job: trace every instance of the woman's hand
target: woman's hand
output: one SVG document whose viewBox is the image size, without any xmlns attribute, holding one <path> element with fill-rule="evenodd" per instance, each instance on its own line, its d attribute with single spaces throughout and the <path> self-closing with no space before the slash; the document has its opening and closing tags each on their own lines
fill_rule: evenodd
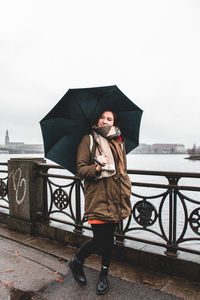
<svg viewBox="0 0 200 300">
<path fill-rule="evenodd" d="M 101 172 L 103 167 L 97 164 L 96 167 L 96 171 Z"/>
</svg>

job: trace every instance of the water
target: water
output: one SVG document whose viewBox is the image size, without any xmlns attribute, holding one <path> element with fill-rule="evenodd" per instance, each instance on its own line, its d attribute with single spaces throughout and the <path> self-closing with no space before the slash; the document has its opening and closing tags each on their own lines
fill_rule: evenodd
<svg viewBox="0 0 200 300">
<path fill-rule="evenodd" d="M 185 159 L 186 154 L 176 155 L 140 154 L 129 154 L 127 158 L 128 169 L 139 170 L 164 171 L 185 172 L 200 173 L 200 161 L 196 161 Z M 159 176 L 135 175 L 130 175 L 131 181 L 138 182 L 160 183 L 164 184 L 168 183 L 166 178 Z M 133 193 L 140 195 L 147 197 L 150 196 L 155 196 L 165 191 L 162 189 L 138 187 L 133 186 Z M 199 201 L 199 204 L 194 204 L 188 201 L 185 201 L 188 209 L 188 217 L 194 209 L 200 207 L 200 192 L 193 192 L 183 191 L 184 195 L 196 200 Z M 185 219 L 183 207 L 179 198 L 178 199 L 177 230 L 177 236 L 179 237 L 183 229 L 184 221 Z M 154 241 L 163 242 L 161 238 L 151 233 L 145 232 L 141 232 L 141 230 L 137 230 L 131 233 L 135 236 L 153 240 Z M 166 199 L 163 209 L 162 218 L 166 233 L 168 235 L 169 222 L 168 205 L 168 200 Z M 12 157 L 43 157 L 43 154 L 31 155 L 14 155 L 0 154 L 0 162 L 7 162 Z M 179 185 L 191 185 L 200 187 L 200 179 L 183 178 L 179 181 Z M 194 248 L 198 249 L 200 245 L 199 241 L 190 241 L 181 245 L 188 248 Z M 149 199 L 148 201 L 153 204 L 158 211 L 161 199 L 161 197 L 157 199 Z M 193 232 L 189 225 L 186 234 L 187 237 L 194 237 L 198 238 L 199 236 Z M 70 173 L 65 170 L 52 170 L 51 173 L 69 175 Z M 160 233 L 157 222 L 149 228 Z M 132 196 L 132 206 L 141 199 L 136 196 Z M 130 227 L 134 227 L 139 226 L 133 220 Z M 58 182 L 60 184 L 64 184 L 64 182 L 61 178 Z M 51 161 L 47 160 L 47 163 L 52 163 Z M 86 233 L 90 236 L 90 231 Z M 83 206 L 82 208 L 82 214 L 83 212 Z"/>
<path fill-rule="evenodd" d="M 185 159 L 183 158 L 187 157 L 187 154 L 178 154 L 180 155 L 168 154 L 163 155 L 161 154 L 128 154 L 127 159 L 128 169 L 144 170 L 165 171 L 191 172 L 195 172 L 200 173 L 200 161 L 196 161 Z M 43 157 L 43 154 L 11 154 L 13 155 L 5 154 L 0 154 L 0 162 L 7 162 L 10 158 L 21 157 Z M 48 163 L 53 163 L 49 160 L 47 160 Z"/>
<path fill-rule="evenodd" d="M 147 170 L 162 171 L 166 171 L 187 172 L 195 172 L 200 173 L 200 161 L 196 161 L 185 159 L 183 158 L 187 157 L 187 154 L 178 154 L 180 155 L 166 154 L 135 154 L 131 155 L 131 154 L 127 156 L 128 169 L 132 169 Z"/>
</svg>

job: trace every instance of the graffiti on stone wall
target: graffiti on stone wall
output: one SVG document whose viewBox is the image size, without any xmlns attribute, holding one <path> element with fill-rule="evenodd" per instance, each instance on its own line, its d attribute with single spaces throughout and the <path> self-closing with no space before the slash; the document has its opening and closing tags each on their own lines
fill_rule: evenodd
<svg viewBox="0 0 200 300">
<path fill-rule="evenodd" d="M 25 178 L 22 177 L 22 171 L 19 167 L 15 172 L 13 170 L 10 174 L 10 177 L 12 177 L 13 183 L 13 187 L 15 191 L 15 198 L 16 202 L 18 205 L 22 204 L 25 198 L 26 192 L 26 182 Z"/>
</svg>

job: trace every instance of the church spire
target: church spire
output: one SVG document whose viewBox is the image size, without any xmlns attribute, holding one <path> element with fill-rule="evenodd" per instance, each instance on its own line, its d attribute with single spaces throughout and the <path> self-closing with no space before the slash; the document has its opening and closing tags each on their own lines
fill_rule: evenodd
<svg viewBox="0 0 200 300">
<path fill-rule="evenodd" d="M 9 138 L 8 130 L 6 130 L 5 142 L 5 146 L 8 147 L 9 145 L 9 141 L 10 143 Z"/>
</svg>

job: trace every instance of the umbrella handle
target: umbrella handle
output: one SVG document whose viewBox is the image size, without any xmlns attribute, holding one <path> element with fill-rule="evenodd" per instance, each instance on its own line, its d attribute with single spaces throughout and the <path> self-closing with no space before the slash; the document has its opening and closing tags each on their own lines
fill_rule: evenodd
<svg viewBox="0 0 200 300">
<path fill-rule="evenodd" d="M 97 162 L 100 166 L 104 167 L 106 164 L 101 163 L 97 158 L 95 155 L 94 159 L 96 163 Z"/>
</svg>

